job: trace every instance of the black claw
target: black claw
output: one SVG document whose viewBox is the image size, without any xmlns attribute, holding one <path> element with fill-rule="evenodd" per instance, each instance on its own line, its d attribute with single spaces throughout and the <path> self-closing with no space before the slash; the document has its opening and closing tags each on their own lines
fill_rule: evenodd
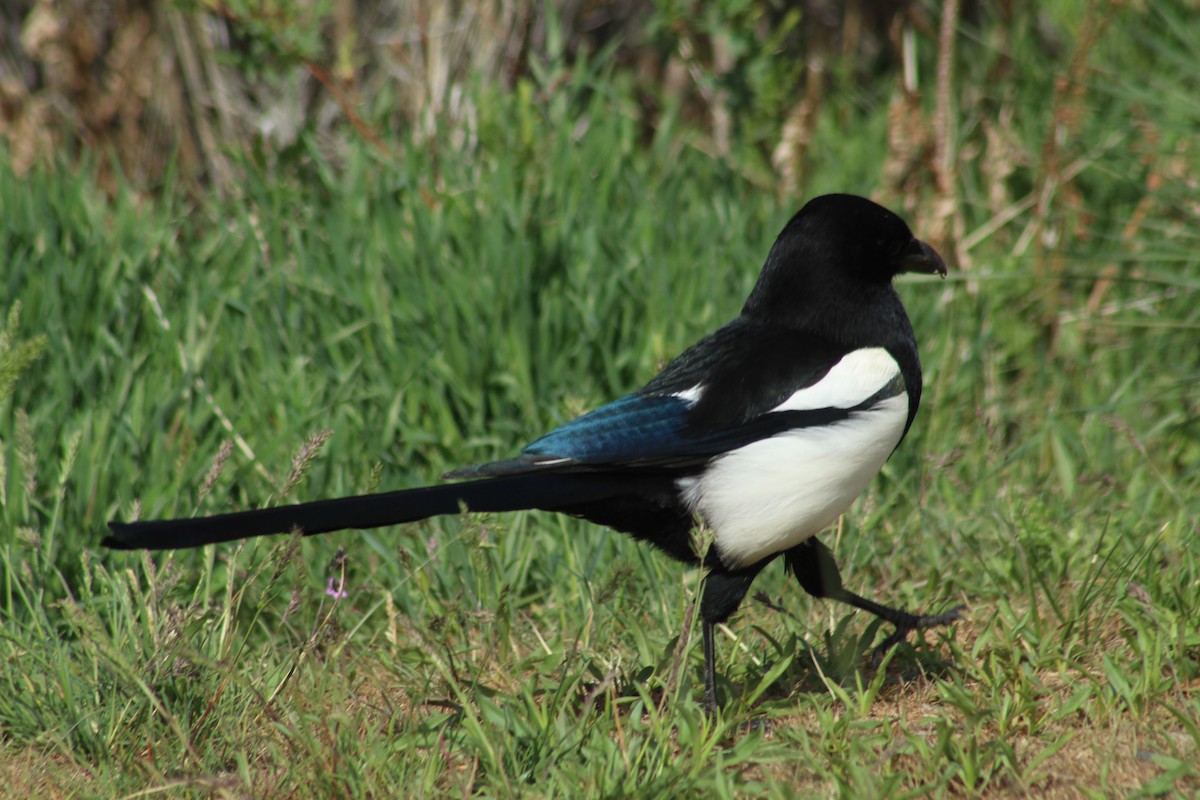
<svg viewBox="0 0 1200 800">
<path fill-rule="evenodd" d="M 739 727 L 740 733 L 767 735 L 773 732 L 774 726 L 771 721 L 764 719 L 753 719 L 748 721 Z"/>
</svg>

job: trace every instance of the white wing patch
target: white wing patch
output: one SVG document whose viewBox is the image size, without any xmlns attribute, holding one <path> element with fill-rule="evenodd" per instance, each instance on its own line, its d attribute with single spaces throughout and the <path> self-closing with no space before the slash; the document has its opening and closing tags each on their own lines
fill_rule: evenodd
<svg viewBox="0 0 1200 800">
<path fill-rule="evenodd" d="M 871 397 L 900 375 L 900 367 L 885 348 L 863 348 L 849 353 L 833 366 L 821 380 L 796 392 L 770 411 L 805 410 L 824 408 L 851 408 Z"/>
<path fill-rule="evenodd" d="M 714 460 L 701 475 L 680 479 L 678 485 L 689 508 L 702 516 L 715 533 L 715 544 L 728 567 L 746 566 L 801 543 L 834 522 L 864 490 L 897 445 L 907 424 L 908 396 L 904 390 L 830 425 L 792 429 L 731 451 Z M 878 393 L 900 374 L 899 366 L 883 348 L 870 348 L 849 353 L 818 383 L 792 395 L 772 411 L 854 407 Z"/>
<path fill-rule="evenodd" d="M 704 386 L 700 383 L 687 389 L 676 392 L 671 395 L 687 402 L 689 406 L 694 406 L 699 400 L 704 390 Z"/>
</svg>

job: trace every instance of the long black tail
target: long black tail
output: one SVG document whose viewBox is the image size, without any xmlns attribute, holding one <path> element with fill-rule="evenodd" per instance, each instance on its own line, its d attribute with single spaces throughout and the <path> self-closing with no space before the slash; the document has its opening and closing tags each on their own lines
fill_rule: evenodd
<svg viewBox="0 0 1200 800">
<path fill-rule="evenodd" d="M 104 547 L 115 549 L 178 549 L 299 530 L 306 536 L 347 529 L 365 529 L 416 521 L 430 517 L 458 513 L 463 507 L 478 512 L 501 512 L 528 509 L 567 510 L 574 505 L 598 502 L 617 495 L 623 487 L 619 478 L 592 474 L 538 474 L 487 479 L 321 501 L 189 519 L 157 520 L 126 523 L 110 521 L 110 534 L 101 542 Z"/>
</svg>

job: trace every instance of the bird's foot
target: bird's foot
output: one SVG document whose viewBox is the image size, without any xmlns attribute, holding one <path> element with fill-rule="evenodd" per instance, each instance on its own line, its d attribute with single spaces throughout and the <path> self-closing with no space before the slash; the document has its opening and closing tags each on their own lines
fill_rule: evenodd
<svg viewBox="0 0 1200 800">
<path fill-rule="evenodd" d="M 910 632 L 948 625 L 961 619 L 965 606 L 960 605 L 940 614 L 928 615 L 910 613 L 893 609 L 891 614 L 884 618 L 896 626 L 896 630 L 875 648 L 874 656 L 877 660 L 882 658 L 890 649 L 906 639 Z"/>
<path fill-rule="evenodd" d="M 739 731 L 744 734 L 756 734 L 766 736 L 774 731 L 774 725 L 770 720 L 759 718 L 755 718 L 747 721 L 739 726 Z"/>
</svg>

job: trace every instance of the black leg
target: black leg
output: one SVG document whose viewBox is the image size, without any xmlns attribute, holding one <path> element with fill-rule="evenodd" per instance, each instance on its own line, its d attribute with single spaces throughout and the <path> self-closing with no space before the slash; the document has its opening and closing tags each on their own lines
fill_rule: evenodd
<svg viewBox="0 0 1200 800">
<path fill-rule="evenodd" d="M 960 619 L 963 607 L 959 606 L 941 614 L 934 615 L 914 614 L 898 609 L 888 607 L 867 599 L 845 589 L 836 563 L 830 550 L 817 539 L 813 537 L 785 553 L 786 563 L 793 571 L 802 588 L 812 596 L 839 601 L 868 612 L 896 626 L 896 631 L 875 648 L 877 653 L 882 653 L 904 639 L 910 631 L 945 625 Z"/>
<path fill-rule="evenodd" d="M 700 613 L 703 629 L 705 665 L 705 708 L 710 714 L 714 714 L 719 704 L 716 686 L 715 651 L 715 626 L 727 620 L 736 610 L 757 574 L 776 556 L 772 556 L 750 567 L 732 572 L 720 566 L 714 566 L 705 578 L 700 601 Z"/>
<path fill-rule="evenodd" d="M 842 590 L 842 580 L 832 552 L 815 537 L 811 537 L 785 553 L 785 565 L 792 570 L 797 580 L 805 591 L 814 597 L 825 599 Z"/>
</svg>

